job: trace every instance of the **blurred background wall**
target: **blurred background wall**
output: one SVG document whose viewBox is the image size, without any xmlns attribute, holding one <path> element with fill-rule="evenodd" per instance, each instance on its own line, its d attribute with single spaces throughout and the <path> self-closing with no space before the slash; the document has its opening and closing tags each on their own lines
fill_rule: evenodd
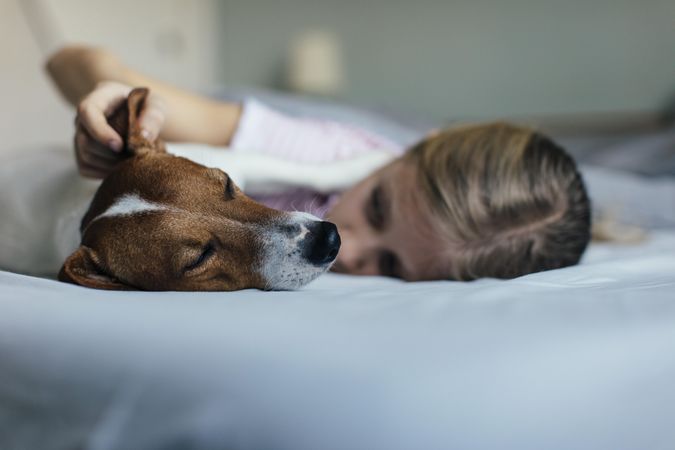
<svg viewBox="0 0 675 450">
<path fill-rule="evenodd" d="M 65 39 L 107 46 L 136 68 L 183 86 L 208 91 L 218 85 L 252 85 L 319 93 L 347 102 L 412 115 L 420 115 L 439 122 L 457 118 L 474 118 L 588 115 L 601 113 L 648 114 L 661 110 L 675 91 L 675 3 L 671 0 L 415 0 L 371 0 L 359 2 L 350 0 L 143 0 L 0 0 L 0 53 L 2 57 L 0 134 L 7 145 L 71 138 L 72 114 L 56 96 L 41 72 L 43 56 L 25 18 L 26 5 L 49 9 Z"/>
<path fill-rule="evenodd" d="M 343 49 L 345 70 L 344 98 L 361 103 L 374 103 L 427 114 L 439 120 L 454 118 L 613 111 L 645 111 L 660 107 L 675 90 L 675 2 L 671 0 L 454 0 L 370 0 L 366 2 L 319 0 L 262 0 L 220 2 L 222 56 L 226 58 L 220 66 L 222 78 L 230 82 L 281 85 L 285 52 L 293 41 L 314 28 L 334 33 Z"/>
<path fill-rule="evenodd" d="M 104 46 L 113 50 L 127 63 L 157 77 L 190 89 L 197 89 L 214 86 L 218 60 L 216 40 L 220 37 L 216 32 L 215 1 L 165 0 L 0 0 L 0 54 L 2 69 L 0 76 L 0 136 L 2 140 L 0 152 L 22 146 L 48 142 L 69 142 L 72 136 L 74 111 L 58 97 L 43 69 L 45 55 L 58 48 L 60 42 L 78 42 Z"/>
</svg>

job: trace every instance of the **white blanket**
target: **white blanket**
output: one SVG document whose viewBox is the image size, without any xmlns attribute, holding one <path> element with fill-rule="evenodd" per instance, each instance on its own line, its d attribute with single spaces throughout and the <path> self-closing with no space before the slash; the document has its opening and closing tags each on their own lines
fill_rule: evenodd
<svg viewBox="0 0 675 450">
<path fill-rule="evenodd" d="M 381 278 L 326 275 L 299 292 L 161 293 L 96 291 L 37 278 L 0 272 L 0 449 L 288 449 L 299 450 L 572 449 L 669 449 L 675 437 L 675 232 L 654 233 L 650 241 L 635 247 L 595 245 L 580 266 L 501 281 L 407 283 Z"/>
</svg>

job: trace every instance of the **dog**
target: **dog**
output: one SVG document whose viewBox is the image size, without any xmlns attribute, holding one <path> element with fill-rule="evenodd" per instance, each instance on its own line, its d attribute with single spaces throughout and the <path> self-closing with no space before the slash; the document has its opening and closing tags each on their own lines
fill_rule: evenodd
<svg viewBox="0 0 675 450">
<path fill-rule="evenodd" d="M 14 219 L 0 224 L 0 265 L 3 269 L 32 274 L 50 272 L 56 260 L 63 262 L 57 276 L 59 280 L 91 288 L 114 290 L 168 290 L 229 291 L 250 288 L 269 290 L 288 290 L 302 287 L 329 269 L 339 252 L 340 238 L 335 225 L 302 212 L 283 212 L 269 208 L 248 197 L 228 174 L 218 168 L 208 167 L 182 157 L 169 154 L 161 141 L 149 142 L 141 135 L 137 120 L 148 93 L 147 88 L 136 88 L 108 120 L 124 140 L 126 158 L 96 188 L 92 200 L 89 196 L 94 185 L 91 181 L 74 179 L 70 170 L 41 178 L 42 189 L 18 192 L 16 186 L 6 186 L 0 208 Z M 7 177 L 21 173 L 21 167 L 6 170 Z M 27 214 L 25 202 L 38 209 Z M 65 208 L 69 212 L 55 212 L 53 208 Z M 228 155 L 220 164 L 230 161 Z M 337 187 L 324 185 L 325 190 Z M 255 156 L 248 164 L 256 163 Z"/>
</svg>

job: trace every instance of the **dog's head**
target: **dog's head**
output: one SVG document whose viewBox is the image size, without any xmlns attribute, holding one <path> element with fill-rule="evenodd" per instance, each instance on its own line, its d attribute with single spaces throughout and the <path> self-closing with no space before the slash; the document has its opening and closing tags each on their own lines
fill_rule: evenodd
<svg viewBox="0 0 675 450">
<path fill-rule="evenodd" d="M 165 153 L 161 142 L 149 142 L 141 135 L 137 120 L 148 93 L 147 89 L 136 89 L 109 120 L 124 140 L 129 159 L 121 163 L 101 184 L 81 224 L 81 245 L 65 262 L 59 274 L 59 280 L 99 289 L 183 290 L 233 290 L 246 288 L 275 289 L 294 289 L 306 284 L 328 269 L 336 257 L 341 242 L 335 226 L 304 213 L 289 213 L 271 209 L 247 197 L 223 171 L 203 166 Z"/>
</svg>

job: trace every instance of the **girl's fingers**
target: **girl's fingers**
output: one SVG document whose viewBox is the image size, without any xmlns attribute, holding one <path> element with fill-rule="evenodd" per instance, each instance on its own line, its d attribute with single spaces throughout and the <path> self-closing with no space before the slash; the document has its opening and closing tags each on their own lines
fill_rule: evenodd
<svg viewBox="0 0 675 450">
<path fill-rule="evenodd" d="M 146 100 L 144 107 L 139 120 L 140 124 L 141 132 L 144 138 L 151 142 L 157 139 L 165 120 L 165 105 L 162 99 L 156 96 L 151 93 Z"/>
<path fill-rule="evenodd" d="M 76 132 L 76 146 L 81 149 L 84 153 L 88 153 L 106 160 L 115 162 L 123 159 L 123 156 L 113 151 L 108 147 L 103 145 L 91 138 L 85 128 L 80 126 Z"/>
<path fill-rule="evenodd" d="M 82 103 L 78 109 L 78 113 L 79 121 L 91 136 L 97 141 L 116 151 L 120 151 L 123 145 L 122 139 L 112 127 L 108 124 L 105 116 L 101 110 L 90 104 Z"/>
<path fill-rule="evenodd" d="M 86 171 L 89 175 L 87 176 L 103 177 L 112 170 L 120 162 L 122 158 L 117 157 L 108 149 L 102 147 L 87 136 L 85 132 L 76 134 L 75 141 L 76 159 L 81 172 Z M 97 148 L 96 152 L 92 152 L 92 148 Z"/>
<path fill-rule="evenodd" d="M 78 121 L 88 132 L 91 137 L 100 143 L 109 147 L 117 151 L 121 150 L 123 143 L 122 139 L 118 134 L 107 122 L 107 116 L 111 114 L 126 98 L 131 88 L 120 83 L 106 82 L 101 84 L 84 99 L 78 106 Z"/>
<path fill-rule="evenodd" d="M 94 169 L 104 174 L 109 173 L 114 168 L 116 164 L 112 164 L 107 161 L 98 159 L 94 157 L 89 156 L 85 158 L 79 158 L 78 163 L 78 167 L 83 168 Z"/>
<path fill-rule="evenodd" d="M 86 166 L 80 166 L 79 169 L 79 173 L 83 176 L 88 178 L 99 179 L 105 178 L 105 173 L 102 172 L 96 169 L 90 168 Z"/>
<path fill-rule="evenodd" d="M 95 166 L 89 165 L 78 159 L 78 169 L 79 173 L 86 177 L 93 178 L 100 178 L 100 179 L 104 178 L 109 173 Z"/>
</svg>

